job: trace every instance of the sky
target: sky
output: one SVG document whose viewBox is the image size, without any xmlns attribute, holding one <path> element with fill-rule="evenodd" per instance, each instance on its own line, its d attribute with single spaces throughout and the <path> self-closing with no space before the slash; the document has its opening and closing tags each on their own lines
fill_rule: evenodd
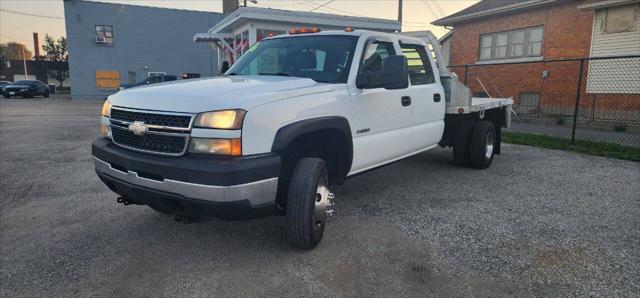
<svg viewBox="0 0 640 298">
<path fill-rule="evenodd" d="M 12 41 L 23 43 L 29 49 L 33 49 L 33 32 L 38 32 L 41 45 L 46 33 L 56 38 L 65 35 L 63 0 L 0 0 L 0 43 L 6 43 Z M 259 0 L 257 4 L 249 3 L 249 6 L 278 8 L 291 10 L 324 12 L 345 15 L 362 16 L 387 19 L 397 19 L 398 0 Z M 404 0 L 403 19 L 403 31 L 431 30 L 439 37 L 448 31 L 440 27 L 429 25 L 432 21 L 463 9 L 480 0 L 448 0 L 444 1 L 414 0 Z M 120 3 L 127 4 L 218 12 L 222 12 L 222 0 L 101 0 L 100 2 Z M 203 32 L 210 28 L 203 28 Z"/>
</svg>

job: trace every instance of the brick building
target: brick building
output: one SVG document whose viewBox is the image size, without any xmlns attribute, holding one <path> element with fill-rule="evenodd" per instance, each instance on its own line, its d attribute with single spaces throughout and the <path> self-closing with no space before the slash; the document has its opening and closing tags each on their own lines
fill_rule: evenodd
<svg viewBox="0 0 640 298">
<path fill-rule="evenodd" d="M 26 60 L 27 75 L 26 78 L 24 73 L 25 67 L 23 60 L 6 60 L 0 59 L 0 80 L 5 81 L 14 81 L 26 79 L 39 80 L 46 84 L 58 86 L 61 84 L 50 74 L 56 69 L 63 68 L 63 69 L 68 68 L 68 62 L 60 62 L 40 60 Z M 69 81 L 67 78 L 63 83 L 63 87 L 69 87 Z"/>
<path fill-rule="evenodd" d="M 484 0 L 461 11 L 436 21 L 432 24 L 452 28 L 449 66 L 471 89 L 476 96 L 483 96 L 487 92 L 493 96 L 513 96 L 516 102 L 516 108 L 522 113 L 563 113 L 573 108 L 580 89 L 580 107 L 590 111 L 593 118 L 595 111 L 616 111 L 626 113 L 625 117 L 637 117 L 640 110 L 640 58 L 628 58 L 640 55 L 640 0 Z M 605 57 L 619 57 L 615 59 L 587 60 L 583 62 L 576 58 Z"/>
</svg>

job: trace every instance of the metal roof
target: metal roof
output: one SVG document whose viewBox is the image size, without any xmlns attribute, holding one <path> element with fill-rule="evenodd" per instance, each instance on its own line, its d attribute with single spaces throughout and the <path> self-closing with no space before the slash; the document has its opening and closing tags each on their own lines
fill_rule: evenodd
<svg viewBox="0 0 640 298">
<path fill-rule="evenodd" d="M 395 20 L 379 19 L 362 17 L 344 16 L 332 14 L 311 12 L 295 11 L 254 7 L 241 7 L 221 20 L 218 24 L 207 31 L 210 33 L 216 33 L 229 32 L 232 27 L 236 24 L 252 20 L 268 21 L 297 24 L 307 24 L 321 26 L 351 26 L 355 28 L 390 32 L 399 31 L 401 27 L 399 22 Z"/>
</svg>

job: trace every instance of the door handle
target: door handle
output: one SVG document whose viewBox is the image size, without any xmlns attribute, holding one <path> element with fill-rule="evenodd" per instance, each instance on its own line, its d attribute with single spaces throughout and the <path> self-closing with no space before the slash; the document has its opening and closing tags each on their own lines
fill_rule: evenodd
<svg viewBox="0 0 640 298">
<path fill-rule="evenodd" d="M 409 96 L 403 96 L 401 99 L 402 106 L 407 106 L 411 105 L 411 97 Z"/>
<path fill-rule="evenodd" d="M 433 98 L 434 102 L 440 102 L 441 100 L 441 95 L 437 93 L 435 93 Z"/>
</svg>

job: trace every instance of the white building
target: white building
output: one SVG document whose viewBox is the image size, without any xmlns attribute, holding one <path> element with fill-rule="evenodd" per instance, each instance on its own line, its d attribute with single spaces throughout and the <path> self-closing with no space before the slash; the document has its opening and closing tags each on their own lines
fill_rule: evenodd
<svg viewBox="0 0 640 298">
<path fill-rule="evenodd" d="M 193 36 L 193 42 L 210 42 L 219 48 L 219 68 L 224 60 L 232 63 L 252 45 L 266 37 L 281 34 L 286 34 L 291 28 L 317 28 L 323 30 L 342 30 L 348 27 L 387 32 L 395 32 L 400 30 L 401 26 L 398 21 L 381 19 L 347 16 L 341 16 L 332 14 L 249 7 L 241 7 L 228 15 L 205 33 L 198 33 Z"/>
<path fill-rule="evenodd" d="M 640 0 L 590 0 L 577 7 L 582 10 L 596 10 L 593 24 L 590 57 L 631 56 L 640 56 Z M 623 58 L 614 60 L 590 60 L 587 87 L 587 93 L 615 93 L 636 94 L 640 93 L 640 65 L 637 58 Z"/>
</svg>

